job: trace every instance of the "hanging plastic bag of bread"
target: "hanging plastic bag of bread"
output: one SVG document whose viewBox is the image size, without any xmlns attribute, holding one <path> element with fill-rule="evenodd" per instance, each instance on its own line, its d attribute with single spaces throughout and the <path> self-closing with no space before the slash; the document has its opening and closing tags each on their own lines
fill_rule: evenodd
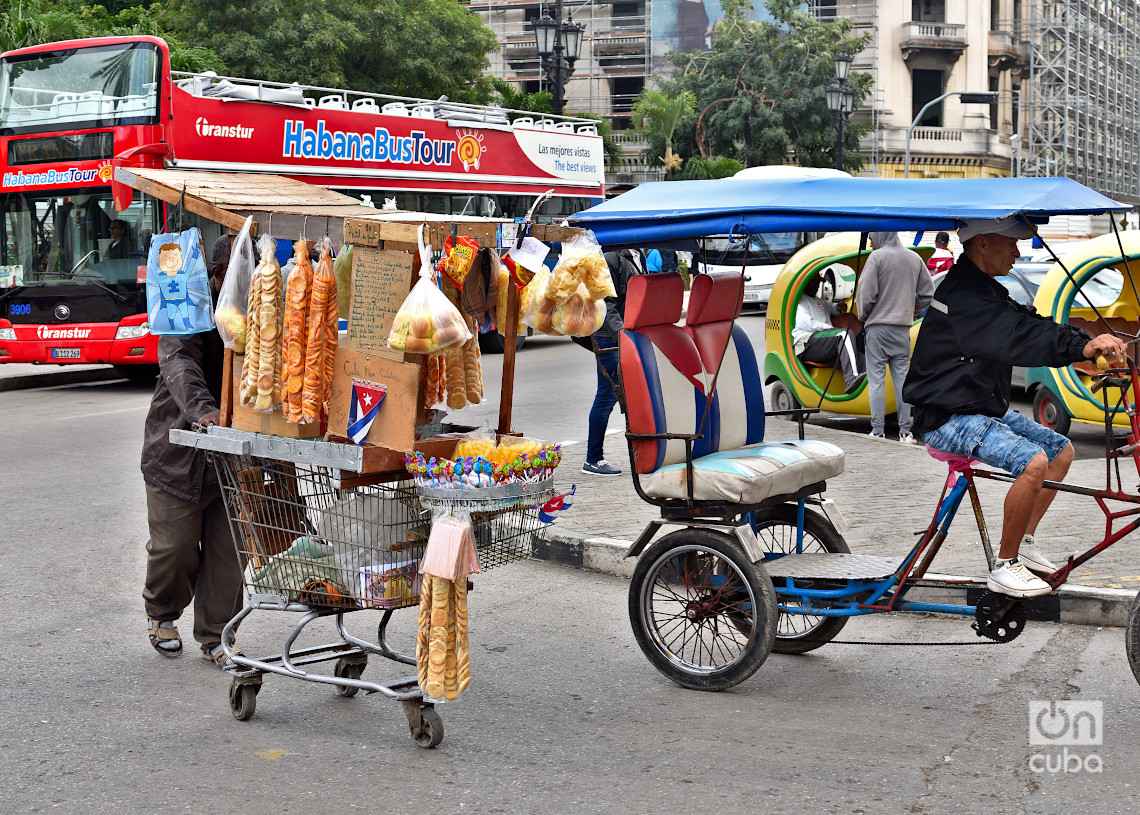
<svg viewBox="0 0 1140 815">
<path fill-rule="evenodd" d="M 559 303 L 548 295 L 550 279 L 550 274 L 543 270 L 535 274 L 532 282 L 535 286 L 532 298 L 522 318 L 522 322 L 533 328 L 540 333 L 553 336 L 562 336 L 561 332 L 554 326 L 554 312 Z"/>
<path fill-rule="evenodd" d="M 352 280 L 353 248 L 351 244 L 344 244 L 337 255 L 334 264 L 334 268 L 337 286 L 338 315 L 340 319 L 348 320 L 352 294 Z"/>
<path fill-rule="evenodd" d="M 454 239 L 449 236 L 445 239 L 442 257 L 435 269 L 449 279 L 458 289 L 462 289 L 465 281 L 473 266 L 476 255 L 480 249 L 478 242 L 465 236 Z"/>
<path fill-rule="evenodd" d="M 565 335 L 573 337 L 588 337 L 597 331 L 605 317 L 605 301 L 591 299 L 584 284 L 579 284 L 578 289 L 566 300 L 555 307 L 552 317 L 552 324 L 554 329 Z"/>
<path fill-rule="evenodd" d="M 253 219 L 251 215 L 246 220 L 241 230 L 232 243 L 229 262 L 224 281 L 218 296 L 215 312 L 215 324 L 224 346 L 238 354 L 245 353 L 247 334 L 246 315 L 250 284 L 257 264 L 251 237 Z"/>
<path fill-rule="evenodd" d="M 409 353 L 433 354 L 461 345 L 472 337 L 460 312 L 448 299 L 436 284 L 432 274 L 433 268 L 430 262 L 430 250 L 424 241 L 424 225 L 419 225 L 418 236 L 421 261 L 418 280 L 394 317 L 393 325 L 387 342 L 391 348 Z"/>
<path fill-rule="evenodd" d="M 578 234 L 563 245 L 559 260 L 551 274 L 549 296 L 558 301 L 565 301 L 577 291 L 579 284 L 583 284 L 590 299 L 601 300 L 607 297 L 616 297 L 616 291 L 601 248 L 592 232 L 587 230 Z"/>
<path fill-rule="evenodd" d="M 261 412 L 271 412 L 282 404 L 284 399 L 283 354 L 284 316 L 283 277 L 275 256 L 277 242 L 267 234 L 258 239 L 259 262 L 255 270 L 248 295 L 246 352 L 241 375 L 239 399 L 241 404 Z"/>
</svg>

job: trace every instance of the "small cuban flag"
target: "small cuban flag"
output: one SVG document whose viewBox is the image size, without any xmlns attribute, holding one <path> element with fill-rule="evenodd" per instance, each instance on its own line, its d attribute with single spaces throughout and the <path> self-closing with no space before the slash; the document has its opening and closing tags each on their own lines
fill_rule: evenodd
<svg viewBox="0 0 1140 815">
<path fill-rule="evenodd" d="M 567 493 L 553 497 L 539 510 L 539 520 L 543 523 L 552 523 L 559 514 L 569 509 L 572 504 L 566 500 L 575 494 L 576 485 L 572 485 L 571 490 Z"/>
<path fill-rule="evenodd" d="M 365 439 L 386 395 L 387 386 L 363 380 L 353 379 L 351 398 L 349 407 L 347 433 L 354 443 L 362 444 Z"/>
</svg>

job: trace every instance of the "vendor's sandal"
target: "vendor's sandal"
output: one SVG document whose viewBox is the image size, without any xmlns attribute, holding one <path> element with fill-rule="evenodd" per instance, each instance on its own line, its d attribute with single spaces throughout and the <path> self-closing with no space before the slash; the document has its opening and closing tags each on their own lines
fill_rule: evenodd
<svg viewBox="0 0 1140 815">
<path fill-rule="evenodd" d="M 183 649 L 183 644 L 177 629 L 172 621 L 161 621 L 149 619 L 150 627 L 148 633 L 149 640 L 153 648 L 160 654 L 169 658 L 175 658 L 181 656 Z"/>
</svg>

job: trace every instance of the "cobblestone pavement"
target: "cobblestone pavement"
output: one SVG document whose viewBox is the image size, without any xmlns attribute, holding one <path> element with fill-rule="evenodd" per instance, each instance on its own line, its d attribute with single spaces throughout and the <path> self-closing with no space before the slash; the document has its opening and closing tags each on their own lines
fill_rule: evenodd
<svg viewBox="0 0 1140 815">
<path fill-rule="evenodd" d="M 922 446 L 907 446 L 817 424 L 808 424 L 805 436 L 831 442 L 846 451 L 846 469 L 842 475 L 829 481 L 826 496 L 834 500 L 852 528 L 844 535 L 852 552 L 902 558 L 932 517 L 947 472 L 945 466 L 928 456 Z M 657 509 L 641 501 L 634 491 L 624 436 L 611 430 L 605 445 L 607 459 L 624 471 L 620 477 L 601 477 L 581 473 L 585 442 L 567 444 L 559 474 L 560 487 L 577 484 L 573 507 L 558 519 L 558 526 L 575 532 L 632 541 L 657 514 Z M 1074 550 L 1084 550 L 1102 538 L 1106 521 L 1094 498 L 1063 493 L 1058 495 L 1038 531 L 1037 540 L 1043 551 L 1055 560 Z M 1140 535 L 1133 535 L 1117 543 L 1075 571 L 1069 584 L 1140 590 L 1140 557 L 1136 553 Z M 956 518 L 949 536 L 933 564 L 932 572 L 982 577 L 986 570 L 979 534 L 966 500 Z M 1008 484 L 979 479 L 977 484 L 994 548 L 1000 536 L 1002 503 Z M 1105 486 L 1104 458 L 1085 457 L 1074 462 L 1066 482 L 1098 488 Z M 795 424 L 770 420 L 766 435 L 771 441 L 796 438 Z M 1125 489 L 1133 489 L 1123 466 Z M 616 410 L 611 429 L 617 424 Z"/>
</svg>

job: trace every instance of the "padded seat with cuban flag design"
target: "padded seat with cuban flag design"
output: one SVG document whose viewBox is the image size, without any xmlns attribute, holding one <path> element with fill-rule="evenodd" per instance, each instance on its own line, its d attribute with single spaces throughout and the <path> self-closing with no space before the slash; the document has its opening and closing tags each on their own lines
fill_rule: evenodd
<svg viewBox="0 0 1140 815">
<path fill-rule="evenodd" d="M 840 448 L 822 441 L 764 442 L 763 385 L 754 350 L 743 328 L 733 322 L 740 312 L 743 294 L 738 273 L 695 276 L 685 328 L 677 326 L 683 301 L 683 283 L 677 274 L 640 275 L 630 280 L 626 298 L 626 328 L 621 337 L 621 370 L 631 434 L 697 434 L 704 416 L 703 439 L 693 443 L 694 500 L 751 505 L 775 496 L 790 495 L 843 472 L 845 456 Z M 687 472 L 683 440 L 634 440 L 634 465 L 644 492 L 653 498 L 687 499 Z M 714 373 L 719 367 L 715 395 L 704 417 Z"/>
</svg>

